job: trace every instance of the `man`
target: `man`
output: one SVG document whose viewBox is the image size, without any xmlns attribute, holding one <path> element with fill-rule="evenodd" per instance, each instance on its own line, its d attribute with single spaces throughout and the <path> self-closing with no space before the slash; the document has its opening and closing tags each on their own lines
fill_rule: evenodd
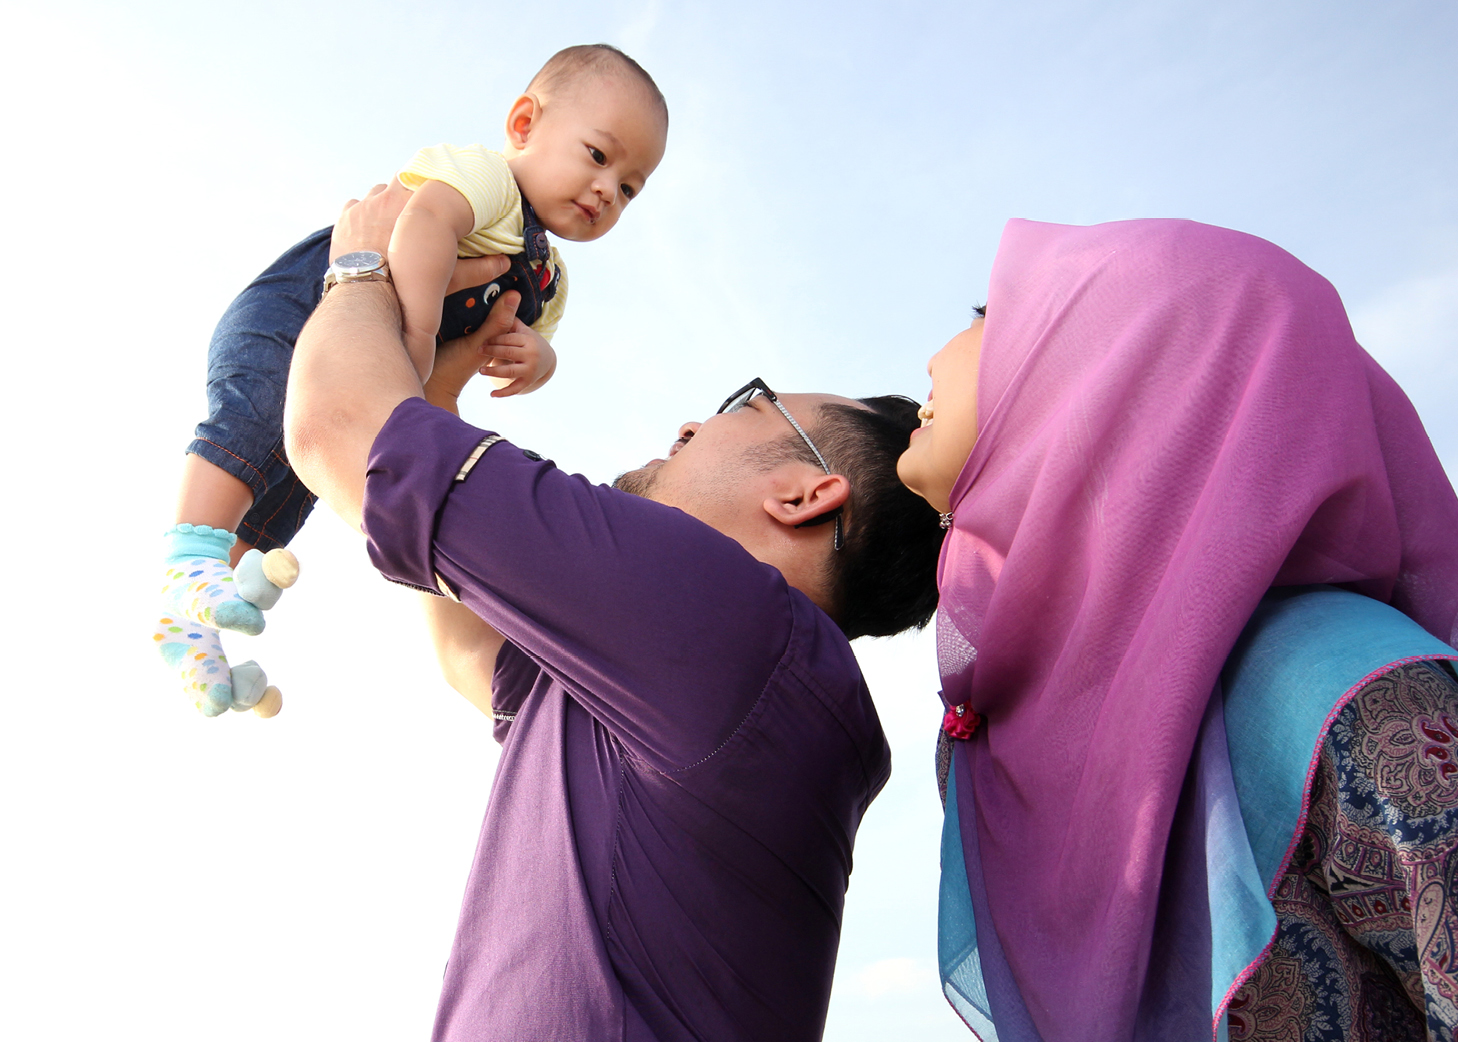
<svg viewBox="0 0 1458 1042">
<path fill-rule="evenodd" d="M 889 750 L 846 636 L 893 633 L 929 619 L 941 533 L 935 513 L 896 481 L 895 462 L 917 420 L 910 400 L 775 394 L 756 381 L 707 422 L 685 424 L 667 457 L 620 477 L 616 490 L 594 485 L 453 416 L 455 394 L 488 354 L 485 340 L 512 327 L 509 293 L 477 335 L 443 349 L 428 388 L 422 389 L 400 342 L 398 306 L 389 282 L 343 282 L 328 294 L 298 342 L 288 389 L 287 453 L 305 483 L 366 535 L 372 560 L 385 576 L 434 594 L 426 610 L 446 678 L 494 719 L 503 750 L 444 983 L 434 1037 L 441 1040 L 812 1040 L 823 1032 L 856 827 L 889 774 Z M 381 189 L 340 217 L 333 252 L 385 249 L 391 207 Z"/>
</svg>

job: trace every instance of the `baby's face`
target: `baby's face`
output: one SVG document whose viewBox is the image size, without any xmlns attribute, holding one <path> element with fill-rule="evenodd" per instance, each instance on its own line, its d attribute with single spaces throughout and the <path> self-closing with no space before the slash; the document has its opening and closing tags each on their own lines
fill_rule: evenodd
<svg viewBox="0 0 1458 1042">
<path fill-rule="evenodd" d="M 543 225 L 555 235 L 574 242 L 598 239 L 614 226 L 628 202 L 639 193 L 663 156 L 666 138 L 665 122 L 644 89 L 627 77 L 604 76 L 579 84 L 574 91 L 548 99 L 539 116 L 532 122 L 525 141 L 508 159 L 512 172 Z"/>
</svg>

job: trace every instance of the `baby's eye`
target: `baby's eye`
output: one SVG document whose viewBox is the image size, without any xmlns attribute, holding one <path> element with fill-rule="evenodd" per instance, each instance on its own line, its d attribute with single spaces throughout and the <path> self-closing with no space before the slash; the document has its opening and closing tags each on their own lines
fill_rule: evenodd
<svg viewBox="0 0 1458 1042">
<path fill-rule="evenodd" d="M 626 198 L 626 199 L 631 200 L 636 196 L 636 189 L 627 184 L 621 184 L 620 189 Z"/>
<path fill-rule="evenodd" d="M 588 145 L 588 150 L 593 161 L 599 166 L 606 165 L 606 158 L 604 153 L 598 148 Z"/>
</svg>

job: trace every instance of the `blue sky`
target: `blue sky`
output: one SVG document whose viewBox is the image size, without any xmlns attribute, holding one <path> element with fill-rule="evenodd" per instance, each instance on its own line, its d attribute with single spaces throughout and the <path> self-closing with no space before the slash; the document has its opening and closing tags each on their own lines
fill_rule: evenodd
<svg viewBox="0 0 1458 1042">
<path fill-rule="evenodd" d="M 0 1032 L 33 1039 L 97 1036 L 129 1024 L 157 1039 L 409 1038 L 425 1035 L 495 758 L 486 722 L 434 678 L 411 599 L 370 575 L 356 535 L 321 513 L 298 541 L 306 573 L 261 638 L 229 646 L 235 661 L 255 654 L 286 691 L 280 718 L 199 720 L 173 696 L 146 640 L 158 532 L 168 523 L 180 452 L 201 412 L 206 338 L 228 299 L 276 255 L 429 142 L 498 142 L 506 106 L 545 57 L 562 45 L 603 40 L 624 46 L 654 74 L 669 100 L 673 123 L 665 163 L 610 237 L 562 247 L 574 279 L 556 379 L 539 394 L 503 403 L 468 395 L 466 415 L 601 481 L 663 451 L 679 421 L 701 417 L 753 375 L 784 388 L 925 395 L 924 363 L 982 300 L 1002 224 L 1009 216 L 1073 223 L 1175 215 L 1243 229 L 1286 247 L 1336 284 L 1362 341 L 1411 394 L 1451 474 L 1458 465 L 1458 71 L 1458 9 L 1449 3 L 652 3 L 143 3 L 7 5 L 0 54 L 11 234 L 0 258 L 11 346 L 12 507 L 1 521 L 12 556 L 11 717 L 0 735 L 1 824 L 14 850 L 1 967 Z M 938 714 L 932 640 L 925 634 L 858 647 L 893 744 L 897 772 L 861 830 L 827 1039 L 968 1038 L 938 995 L 933 971 L 937 806 L 930 756 Z"/>
</svg>

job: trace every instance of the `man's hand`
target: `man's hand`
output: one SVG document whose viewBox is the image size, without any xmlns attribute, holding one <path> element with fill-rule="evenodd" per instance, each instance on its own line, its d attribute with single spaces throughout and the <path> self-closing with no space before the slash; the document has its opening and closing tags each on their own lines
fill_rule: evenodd
<svg viewBox="0 0 1458 1042">
<path fill-rule="evenodd" d="M 378 184 L 371 188 L 363 200 L 350 199 L 345 205 L 333 229 L 330 255 L 332 260 L 349 252 L 368 250 L 387 256 L 391 236 L 397 219 L 412 195 L 396 178 L 388 185 Z"/>
<path fill-rule="evenodd" d="M 388 185 L 380 184 L 373 187 L 363 200 L 350 199 L 345 205 L 334 227 L 331 246 L 331 260 L 346 253 L 361 250 L 372 250 L 386 257 L 395 224 L 412 194 L 396 179 Z M 487 284 L 510 269 L 510 259 L 503 256 L 458 259 L 446 292 L 447 296 L 459 290 Z"/>
</svg>

